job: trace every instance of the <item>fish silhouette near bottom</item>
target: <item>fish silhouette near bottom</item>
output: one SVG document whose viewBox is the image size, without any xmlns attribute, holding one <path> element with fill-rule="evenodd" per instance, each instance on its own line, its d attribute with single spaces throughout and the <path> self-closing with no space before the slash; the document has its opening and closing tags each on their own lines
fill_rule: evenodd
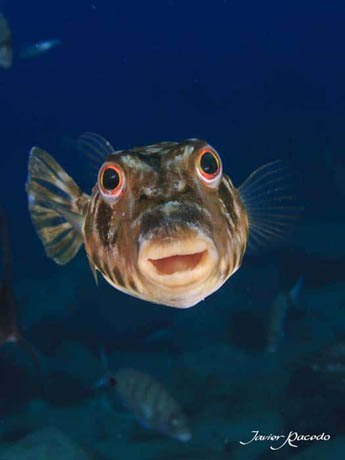
<svg viewBox="0 0 345 460">
<path fill-rule="evenodd" d="M 40 367 L 38 361 L 37 356 L 31 344 L 23 337 L 18 324 L 18 309 L 13 290 L 10 282 L 12 267 L 7 225 L 4 212 L 0 210 L 0 226 L 1 248 L 3 264 L 2 265 L 2 279 L 0 289 L 0 347 L 8 343 L 15 343 L 22 347 L 30 356 L 36 370 L 38 372 Z"/>
<path fill-rule="evenodd" d="M 237 189 L 229 177 L 224 173 L 220 154 L 205 141 L 194 139 L 178 142 L 166 142 L 116 152 L 109 142 L 94 134 L 84 134 L 80 141 L 86 153 L 99 159 L 98 178 L 91 195 L 84 194 L 74 181 L 49 154 L 37 147 L 32 148 L 29 161 L 29 172 L 26 187 L 32 221 L 49 257 L 59 264 L 65 264 L 73 258 L 83 243 L 94 275 L 98 272 L 114 287 L 126 293 L 147 301 L 179 308 L 192 307 L 220 288 L 240 267 L 248 244 L 271 246 L 275 240 L 284 236 L 295 216 L 296 209 L 291 203 L 291 194 L 286 187 L 286 175 L 279 161 L 270 163 L 258 169 Z"/>
<path fill-rule="evenodd" d="M 187 419 L 180 406 L 168 392 L 163 385 L 146 373 L 130 368 L 122 368 L 113 373 L 108 373 L 95 385 L 99 388 L 106 387 L 110 390 L 115 392 L 116 396 L 141 425 L 145 427 L 165 434 L 182 442 L 188 442 L 192 436 Z"/>
</svg>

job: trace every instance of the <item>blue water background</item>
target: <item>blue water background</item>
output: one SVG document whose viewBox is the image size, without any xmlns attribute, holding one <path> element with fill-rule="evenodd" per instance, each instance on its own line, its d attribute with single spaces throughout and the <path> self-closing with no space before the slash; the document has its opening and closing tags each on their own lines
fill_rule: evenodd
<svg viewBox="0 0 345 460">
<path fill-rule="evenodd" d="M 266 162 L 276 159 L 286 160 L 298 177 L 298 196 L 304 210 L 300 226 L 323 222 L 336 225 L 344 221 L 344 196 L 336 186 L 333 168 L 326 169 L 328 151 L 339 165 L 345 157 L 345 27 L 345 4 L 341 1 L 225 1 L 221 0 L 117 1 L 30 1 L 8 0 L 1 5 L 13 31 L 15 55 L 13 68 L 0 74 L 0 201 L 8 216 L 15 266 L 14 283 L 29 279 L 45 282 L 48 278 L 59 275 L 63 269 L 48 260 L 30 222 L 25 191 L 28 155 L 32 145 L 38 145 L 51 153 L 89 193 L 95 179 L 88 176 L 86 160 L 74 149 L 74 141 L 82 132 L 91 131 L 104 135 L 118 149 L 164 141 L 198 137 L 208 140 L 221 154 L 225 169 L 238 186 L 252 170 Z M 99 289 L 95 286 L 83 254 L 74 267 L 84 272 L 89 284 L 80 293 L 80 301 L 71 315 L 27 330 L 28 337 L 36 347 L 47 353 L 64 340 L 76 340 L 95 353 L 99 348 L 140 350 L 143 338 L 151 331 L 169 326 L 181 312 L 145 303 L 115 291 L 101 281 Z M 294 256 L 287 262 L 287 277 L 262 286 L 248 278 L 248 284 L 253 283 L 253 314 L 255 318 L 255 294 L 269 300 L 282 283 L 288 284 L 310 268 L 305 261 L 303 249 L 292 240 L 287 251 Z M 39 57 L 29 60 L 19 60 L 18 53 L 24 44 L 50 38 L 61 38 L 62 45 Z M 280 261 L 288 258 L 283 251 L 247 261 L 249 267 L 278 267 Z M 229 291 L 225 288 L 206 302 L 225 302 Z M 324 253 L 333 234 L 326 234 L 323 249 Z M 237 335 L 249 336 L 245 323 L 241 322 L 242 331 Z M 335 269 L 334 278 L 340 280 L 344 276 Z"/>
</svg>

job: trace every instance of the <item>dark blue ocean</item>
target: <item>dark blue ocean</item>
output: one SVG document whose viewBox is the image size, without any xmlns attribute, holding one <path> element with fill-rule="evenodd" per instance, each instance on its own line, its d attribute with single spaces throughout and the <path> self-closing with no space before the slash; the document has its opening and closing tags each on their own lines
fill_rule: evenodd
<svg viewBox="0 0 345 460">
<path fill-rule="evenodd" d="M 164 0 L 158 1 L 62 0 L 0 0 L 0 11 L 7 20 L 13 36 L 13 62 L 10 69 L 0 69 L 0 206 L 8 228 L 12 269 L 9 282 L 2 266 L 3 285 L 10 286 L 16 299 L 10 304 L 2 289 L 0 303 L 0 460 L 264 460 L 274 458 L 294 460 L 345 459 L 345 5 L 343 1 Z M 97 287 L 83 248 L 71 262 L 61 267 L 48 258 L 31 222 L 26 191 L 30 148 L 37 145 L 50 153 L 88 195 L 98 180 L 86 157 L 77 149 L 77 138 L 86 131 L 100 134 L 118 150 L 163 142 L 199 138 L 211 143 L 221 157 L 224 170 L 237 188 L 253 170 L 272 160 L 282 160 L 292 173 L 291 190 L 299 210 L 295 225 L 281 246 L 269 245 L 257 254 L 245 254 L 241 268 L 221 288 L 190 309 L 173 308 L 141 300 L 114 289 L 99 275 Z M 125 368 L 135 369 L 161 383 L 187 417 L 192 439 L 184 443 L 137 416 L 112 388 L 101 389 L 97 383 L 105 374 Z M 39 42 L 58 39 L 60 44 L 29 58 L 23 58 L 23 50 Z M 9 310 L 20 331 L 16 344 L 7 335 Z M 148 392 L 133 396 L 149 407 Z"/>
</svg>

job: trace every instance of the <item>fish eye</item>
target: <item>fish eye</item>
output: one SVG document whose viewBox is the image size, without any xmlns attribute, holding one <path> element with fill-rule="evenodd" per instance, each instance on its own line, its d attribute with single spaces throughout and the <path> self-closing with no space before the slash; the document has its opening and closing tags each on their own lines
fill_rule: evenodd
<svg viewBox="0 0 345 460">
<path fill-rule="evenodd" d="M 99 174 L 98 181 L 99 187 L 102 194 L 106 197 L 114 198 L 119 197 L 123 190 L 124 186 L 125 179 L 123 170 L 120 166 L 114 163 L 105 163 L 102 167 Z"/>
<path fill-rule="evenodd" d="M 211 186 L 217 185 L 222 169 L 221 161 L 219 156 L 211 147 L 202 148 L 198 154 L 196 165 L 197 172 L 200 178 L 207 184 Z"/>
</svg>

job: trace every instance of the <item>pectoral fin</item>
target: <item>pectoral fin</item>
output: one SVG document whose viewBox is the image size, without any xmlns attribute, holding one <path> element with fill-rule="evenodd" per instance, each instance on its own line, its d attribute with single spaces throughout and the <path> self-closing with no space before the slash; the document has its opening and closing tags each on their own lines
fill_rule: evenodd
<svg viewBox="0 0 345 460">
<path fill-rule="evenodd" d="M 82 192 L 73 180 L 49 154 L 37 147 L 33 147 L 30 153 L 28 179 L 26 185 L 30 213 L 35 228 L 44 246 L 47 255 L 59 264 L 66 264 L 75 256 L 83 242 L 83 235 L 82 231 L 85 217 L 85 212 L 89 197 Z"/>
<path fill-rule="evenodd" d="M 249 223 L 249 236 L 248 247 L 252 252 L 272 246 L 287 239 L 295 223 L 303 208 L 296 203 L 296 196 L 294 183 L 295 179 L 282 161 L 278 160 L 264 165 L 253 172 L 239 188 L 240 196 L 244 204 L 247 211 Z"/>
</svg>

